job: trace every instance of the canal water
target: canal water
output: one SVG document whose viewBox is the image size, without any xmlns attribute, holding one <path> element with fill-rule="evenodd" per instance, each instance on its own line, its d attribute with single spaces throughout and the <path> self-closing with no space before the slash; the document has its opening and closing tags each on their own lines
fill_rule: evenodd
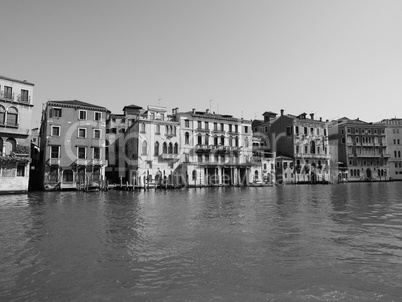
<svg viewBox="0 0 402 302">
<path fill-rule="evenodd" d="M 365 183 L 309 186 L 305 185 L 256 188 L 213 188 L 139 192 L 115 191 L 100 193 L 84 193 L 78 192 L 30 193 L 26 195 L 0 196 L 0 301 L 402 301 L 402 183 Z"/>
</svg>

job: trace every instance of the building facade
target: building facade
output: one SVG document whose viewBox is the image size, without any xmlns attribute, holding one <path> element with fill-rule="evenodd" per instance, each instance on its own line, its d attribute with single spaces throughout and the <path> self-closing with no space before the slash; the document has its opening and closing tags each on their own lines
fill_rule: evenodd
<svg viewBox="0 0 402 302">
<path fill-rule="evenodd" d="M 390 119 L 385 119 L 378 123 L 385 126 L 385 132 L 386 138 L 389 157 L 388 161 L 389 175 L 389 179 L 396 180 L 402 180 L 402 119 L 398 118 L 394 118 Z"/>
<path fill-rule="evenodd" d="M 388 160 L 390 156 L 388 152 L 386 136 L 385 130 L 386 126 L 381 124 L 375 124 L 362 121 L 358 119 L 352 120 L 345 117 L 332 122 L 329 127 L 329 137 L 331 149 L 331 161 L 335 168 L 333 176 L 334 180 L 339 182 L 346 181 L 384 181 L 389 179 Z"/>
<path fill-rule="evenodd" d="M 31 121 L 33 105 L 33 90 L 34 84 L 21 80 L 12 79 L 7 77 L 0 76 L 0 193 L 16 193 L 28 191 L 30 154 L 30 137 Z"/>
<path fill-rule="evenodd" d="M 45 104 L 42 114 L 41 128 L 40 132 L 41 154 L 41 181 L 43 189 L 47 190 L 58 189 L 64 190 L 71 189 L 83 189 L 91 186 L 100 187 L 105 179 L 105 168 L 107 165 L 107 161 L 105 157 L 105 139 L 106 121 L 108 112 L 106 108 L 75 100 L 68 101 L 50 101 Z"/>
<path fill-rule="evenodd" d="M 326 183 L 330 181 L 330 161 L 327 122 L 315 119 L 312 113 L 309 118 L 305 112 L 297 116 L 289 114 L 285 114 L 282 109 L 280 116 L 272 112 L 264 112 L 264 121 L 255 124 L 255 129 L 258 130 L 260 135 L 266 138 L 267 144 L 280 160 L 276 160 L 276 175 L 277 181 L 281 179 L 283 183 Z M 288 160 L 293 158 L 293 163 Z"/>
<path fill-rule="evenodd" d="M 125 139 L 126 159 L 129 184 L 140 188 L 147 188 L 157 186 L 173 186 L 184 185 L 185 183 L 181 176 L 179 167 L 182 160 L 180 150 L 180 141 L 179 132 L 180 124 L 172 114 L 168 114 L 165 107 L 157 106 L 148 106 L 146 110 L 139 110 L 138 118 L 130 125 L 125 133 Z"/>
<path fill-rule="evenodd" d="M 142 107 L 134 105 L 128 105 L 123 108 L 123 114 L 109 114 L 106 125 L 106 142 L 105 153 L 108 164 L 105 174 L 110 183 L 117 184 L 121 184 L 125 183 L 129 180 L 128 163 L 126 152 L 126 141 L 125 137 L 127 129 L 133 125 L 140 117 L 140 116 L 144 111 Z"/>
<path fill-rule="evenodd" d="M 179 140 L 181 143 L 181 152 L 180 156 L 181 160 L 180 173 L 185 178 L 188 185 L 195 186 L 247 185 L 255 179 L 261 179 L 261 161 L 253 161 L 252 144 L 252 132 L 251 121 L 233 117 L 234 116 L 210 113 L 209 110 L 203 111 L 198 111 L 194 110 L 187 112 L 174 112 L 175 120 L 180 124 Z"/>
</svg>

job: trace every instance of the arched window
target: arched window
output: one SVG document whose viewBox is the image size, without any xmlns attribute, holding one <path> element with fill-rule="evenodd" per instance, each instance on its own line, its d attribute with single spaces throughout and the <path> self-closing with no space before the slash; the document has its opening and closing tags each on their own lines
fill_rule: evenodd
<svg viewBox="0 0 402 302">
<path fill-rule="evenodd" d="M 192 179 L 194 182 L 197 178 L 197 174 L 196 170 L 193 170 L 192 173 Z"/>
<path fill-rule="evenodd" d="M 166 124 L 165 129 L 166 134 L 167 134 L 171 133 L 169 131 L 169 126 L 167 125 Z"/>
<path fill-rule="evenodd" d="M 163 153 L 166 154 L 167 152 L 167 145 L 165 141 L 163 144 Z"/>
<path fill-rule="evenodd" d="M 206 134 L 205 139 L 205 145 L 209 145 L 209 136 L 210 135 Z"/>
<path fill-rule="evenodd" d="M 197 142 L 200 146 L 202 143 L 202 135 L 200 134 L 198 134 L 197 138 Z"/>
<path fill-rule="evenodd" d="M 144 132 L 145 134 L 145 123 L 142 123 L 141 126 L 141 132 Z"/>
<path fill-rule="evenodd" d="M 160 142 L 156 141 L 154 147 L 154 156 L 159 156 L 159 143 Z"/>
<path fill-rule="evenodd" d="M 229 146 L 232 146 L 233 144 L 233 140 L 231 136 L 229 138 Z"/>
<path fill-rule="evenodd" d="M 143 141 L 142 146 L 142 155 L 147 155 L 147 142 L 145 141 Z"/>
<path fill-rule="evenodd" d="M 175 125 L 173 128 L 173 135 L 176 136 L 176 132 L 177 130 Z"/>
<path fill-rule="evenodd" d="M 63 173 L 63 182 L 73 182 L 73 171 L 71 170 L 64 170 Z"/>
<path fill-rule="evenodd" d="M 315 146 L 315 142 L 313 141 L 311 141 L 310 146 L 310 153 L 315 154 L 316 149 Z"/>
<path fill-rule="evenodd" d="M 218 146 L 218 137 L 216 136 L 214 136 L 214 145 L 217 146 Z"/>
<path fill-rule="evenodd" d="M 226 137 L 222 136 L 220 138 L 220 145 L 223 145 L 221 146 L 225 145 L 225 138 Z"/>
<path fill-rule="evenodd" d="M 175 143 L 174 146 L 174 154 L 178 154 L 178 143 Z"/>
<path fill-rule="evenodd" d="M 239 145 L 239 138 L 237 137 L 235 137 L 235 146 L 238 147 Z"/>
<path fill-rule="evenodd" d="M 173 153 L 173 146 L 171 142 L 170 141 L 168 149 L 168 153 L 171 154 Z"/>
<path fill-rule="evenodd" d="M 5 154 L 8 155 L 12 153 L 10 152 L 15 152 L 16 150 L 16 143 L 15 139 L 11 138 L 8 138 L 5 143 Z"/>
<path fill-rule="evenodd" d="M 189 134 L 187 131 L 185 134 L 185 144 L 189 144 Z"/>
<path fill-rule="evenodd" d="M 0 125 L 3 125 L 5 121 L 5 108 L 2 106 L 0 106 Z"/>
<path fill-rule="evenodd" d="M 14 107 L 10 107 L 7 111 L 7 125 L 11 125 L 16 126 L 18 125 L 18 110 Z"/>
</svg>

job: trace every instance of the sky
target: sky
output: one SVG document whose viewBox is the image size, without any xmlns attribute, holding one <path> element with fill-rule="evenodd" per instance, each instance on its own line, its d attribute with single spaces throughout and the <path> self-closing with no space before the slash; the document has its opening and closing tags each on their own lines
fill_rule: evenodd
<svg viewBox="0 0 402 302">
<path fill-rule="evenodd" d="M 285 110 L 285 114 L 315 113 L 315 117 L 331 120 L 345 116 L 375 122 L 385 118 L 402 117 L 402 1 L 339 0 L 335 1 L 267 0 L 113 0 L 68 0 L 2 0 L 0 14 L 2 38 L 0 75 L 35 83 L 34 94 L 33 128 L 39 125 L 42 106 L 48 100 L 78 100 L 106 107 L 113 113 L 121 113 L 124 106 L 132 104 L 141 106 L 158 105 L 171 109 L 177 107 L 182 111 L 210 109 L 217 113 L 252 119 L 262 119 L 263 112 Z"/>
</svg>

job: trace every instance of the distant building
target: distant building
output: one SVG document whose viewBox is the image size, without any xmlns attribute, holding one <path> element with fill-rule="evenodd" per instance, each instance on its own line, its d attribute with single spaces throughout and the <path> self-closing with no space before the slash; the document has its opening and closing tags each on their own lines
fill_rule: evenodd
<svg viewBox="0 0 402 302">
<path fill-rule="evenodd" d="M 385 130 L 386 126 L 381 124 L 375 124 L 362 121 L 358 119 L 352 120 L 345 117 L 334 121 L 329 126 L 329 135 L 331 154 L 331 161 L 335 168 L 333 178 L 338 181 L 380 181 L 389 179 L 388 162 L 390 155 L 387 151 L 387 143 Z"/>
<path fill-rule="evenodd" d="M 270 112 L 264 112 L 264 121 L 256 121 L 253 123 L 254 135 L 258 135 L 264 140 L 266 145 L 276 157 L 276 182 L 280 181 L 284 183 L 321 183 L 330 181 L 330 171 L 328 135 L 327 123 L 319 119 L 314 119 L 314 114 L 310 114 L 309 118 L 305 112 L 299 115 L 284 114 L 282 109 L 281 113 L 278 117 L 276 113 Z"/>
<path fill-rule="evenodd" d="M 388 160 L 389 174 L 389 178 L 395 180 L 402 180 L 402 119 L 398 118 L 394 118 L 390 119 L 385 119 L 378 123 L 385 126 L 385 132 L 387 143 L 388 152 L 390 156 Z"/>
<path fill-rule="evenodd" d="M 128 182 L 133 185 L 142 188 L 151 186 L 160 185 L 170 186 L 177 185 L 183 185 L 184 183 L 178 168 L 181 162 L 180 145 L 179 129 L 180 125 L 175 116 L 168 114 L 165 107 L 155 106 L 148 106 L 146 110 L 139 110 L 139 114 L 125 133 L 125 150 L 128 175 Z"/>
<path fill-rule="evenodd" d="M 49 101 L 46 103 L 42 115 L 40 144 L 41 142 L 41 181 L 42 185 L 45 190 L 56 189 L 79 189 L 90 185 L 99 186 L 104 179 L 107 162 L 105 155 L 105 139 L 106 121 L 108 112 L 106 108 L 76 100 L 68 100 L 66 101 Z"/>
<path fill-rule="evenodd" d="M 211 113 L 209 110 L 203 111 L 198 111 L 194 110 L 187 112 L 179 112 L 175 111 L 173 116 L 180 126 L 180 133 L 181 151 L 180 155 L 181 163 L 181 173 L 189 185 L 196 186 L 233 185 L 247 185 L 255 180 L 261 180 L 261 161 L 253 162 L 252 145 L 252 126 L 251 121 L 233 117 L 234 116 Z"/>
<path fill-rule="evenodd" d="M 33 105 L 33 84 L 23 80 L 18 80 L 0 76 L 0 193 L 14 193 L 25 192 L 28 190 L 30 153 L 30 138 L 31 120 Z"/>
<path fill-rule="evenodd" d="M 144 111 L 142 107 L 134 105 L 128 105 L 123 108 L 123 114 L 110 114 L 108 117 L 106 127 L 106 150 L 105 154 L 108 161 L 108 165 L 106 169 L 105 175 L 109 182 L 115 184 L 126 183 L 129 179 L 128 165 L 126 151 L 126 146 L 125 133 L 129 127 L 135 123 L 140 117 L 140 116 Z"/>
</svg>

